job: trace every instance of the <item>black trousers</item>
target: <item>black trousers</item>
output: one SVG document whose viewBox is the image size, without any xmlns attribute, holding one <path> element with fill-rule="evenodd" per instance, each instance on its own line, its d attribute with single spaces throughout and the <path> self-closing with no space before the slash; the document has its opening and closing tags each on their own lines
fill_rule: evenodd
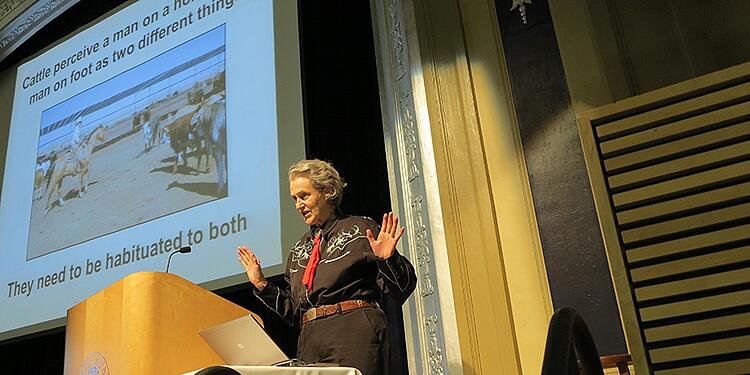
<svg viewBox="0 0 750 375">
<path fill-rule="evenodd" d="M 375 307 L 365 307 L 313 320 L 303 325 L 298 341 L 298 358 L 308 363 L 315 362 L 336 363 L 342 366 L 358 368 L 364 375 L 383 375 L 388 373 L 388 366 L 389 342 L 387 329 L 388 325 L 384 312 L 380 309 Z"/>
</svg>

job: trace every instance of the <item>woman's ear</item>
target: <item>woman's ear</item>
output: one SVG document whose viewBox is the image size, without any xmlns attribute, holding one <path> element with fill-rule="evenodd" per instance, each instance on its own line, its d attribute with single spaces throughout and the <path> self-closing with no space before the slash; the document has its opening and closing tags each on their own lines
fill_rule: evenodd
<svg viewBox="0 0 750 375">
<path fill-rule="evenodd" d="M 325 196 L 327 201 L 333 201 L 335 196 L 336 196 L 336 189 L 330 186 L 326 186 L 323 191 L 324 195 Z"/>
</svg>

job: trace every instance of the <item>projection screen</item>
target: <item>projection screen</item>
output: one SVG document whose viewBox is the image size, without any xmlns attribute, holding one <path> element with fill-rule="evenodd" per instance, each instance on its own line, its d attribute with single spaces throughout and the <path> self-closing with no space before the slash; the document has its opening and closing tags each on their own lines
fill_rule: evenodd
<svg viewBox="0 0 750 375">
<path fill-rule="evenodd" d="M 304 228 L 287 198 L 286 168 L 304 155 L 296 2 L 265 0 L 150 0 L 129 3 L 2 75 L 13 82 L 3 82 L 13 100 L 0 206 L 0 277 L 5 290 L 0 301 L 0 340 L 63 324 L 67 309 L 128 274 L 141 271 L 164 271 L 169 253 L 189 245 L 193 253 L 173 256 L 169 271 L 212 289 L 246 281 L 235 252 L 236 245 L 247 244 L 258 253 L 269 275 L 280 272 L 286 248 Z"/>
</svg>

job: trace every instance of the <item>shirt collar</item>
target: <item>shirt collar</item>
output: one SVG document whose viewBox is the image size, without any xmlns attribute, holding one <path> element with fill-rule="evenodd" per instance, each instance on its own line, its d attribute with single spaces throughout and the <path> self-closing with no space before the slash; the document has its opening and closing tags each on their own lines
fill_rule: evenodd
<svg viewBox="0 0 750 375">
<path fill-rule="evenodd" d="M 342 215 L 341 214 L 337 207 L 331 215 L 323 224 L 319 225 L 310 225 L 310 232 L 313 237 L 319 232 L 323 234 L 327 233 L 334 225 Z"/>
</svg>

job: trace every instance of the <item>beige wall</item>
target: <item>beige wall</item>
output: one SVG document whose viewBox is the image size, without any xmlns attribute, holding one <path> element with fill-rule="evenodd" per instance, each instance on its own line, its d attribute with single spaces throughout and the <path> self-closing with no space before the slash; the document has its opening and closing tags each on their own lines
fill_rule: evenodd
<svg viewBox="0 0 750 375">
<path fill-rule="evenodd" d="M 745 62 L 750 60 L 750 3 L 742 0 L 709 1 L 691 0 L 548 0 L 552 15 L 568 82 L 577 113 L 632 96 L 640 94 Z"/>
</svg>

